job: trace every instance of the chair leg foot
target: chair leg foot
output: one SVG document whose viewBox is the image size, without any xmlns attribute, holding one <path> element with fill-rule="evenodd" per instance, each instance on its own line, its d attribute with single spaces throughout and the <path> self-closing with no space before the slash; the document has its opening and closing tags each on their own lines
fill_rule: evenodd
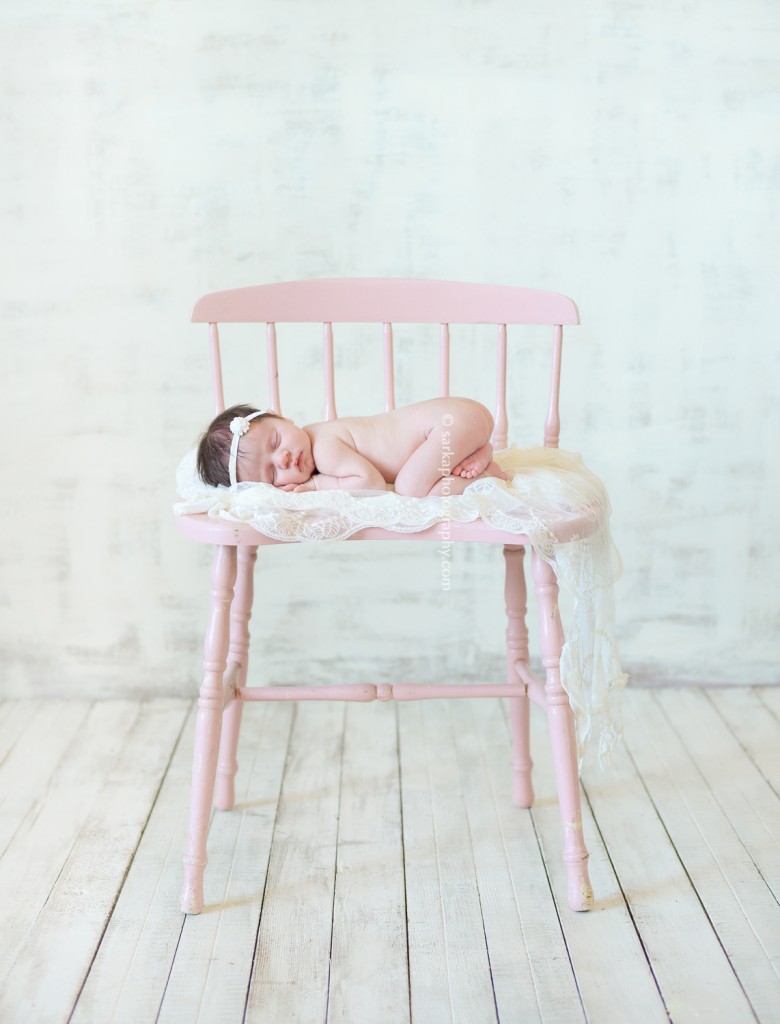
<svg viewBox="0 0 780 1024">
<path fill-rule="evenodd" d="M 203 892 L 204 886 L 203 882 L 204 878 L 205 863 L 196 864 L 186 858 L 184 858 L 184 881 L 180 903 L 180 908 L 183 913 L 194 915 L 200 914 L 203 908 L 204 900 Z"/>
<path fill-rule="evenodd" d="M 594 903 L 594 898 L 588 871 L 588 863 L 587 858 L 580 860 L 566 863 L 568 879 L 567 894 L 567 902 L 572 911 L 581 912 L 592 910 Z"/>
<path fill-rule="evenodd" d="M 535 796 L 530 777 L 524 778 L 514 776 L 513 780 L 512 795 L 512 799 L 513 805 L 519 808 L 526 809 L 533 807 Z"/>
</svg>

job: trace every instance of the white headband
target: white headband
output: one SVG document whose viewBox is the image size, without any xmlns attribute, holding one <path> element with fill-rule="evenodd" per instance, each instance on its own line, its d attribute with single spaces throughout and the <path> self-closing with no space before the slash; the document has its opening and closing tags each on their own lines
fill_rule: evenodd
<svg viewBox="0 0 780 1024">
<path fill-rule="evenodd" d="M 259 416 L 264 415 L 263 411 L 256 411 L 245 417 L 234 417 L 230 423 L 230 429 L 233 435 L 231 445 L 229 459 L 229 470 L 230 484 L 233 489 L 237 486 L 236 468 L 239 440 L 242 435 L 246 434 L 249 429 L 250 421 Z"/>
</svg>

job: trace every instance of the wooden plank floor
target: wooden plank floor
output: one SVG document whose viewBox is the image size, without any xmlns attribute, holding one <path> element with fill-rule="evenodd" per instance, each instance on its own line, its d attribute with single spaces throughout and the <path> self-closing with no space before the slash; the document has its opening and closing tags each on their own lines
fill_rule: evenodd
<svg viewBox="0 0 780 1024">
<path fill-rule="evenodd" d="M 0 702 L 0 1022 L 34 1022 L 341 1022 L 345 1024 L 527 1022 L 780 1021 L 780 688 L 745 688 L 628 690 L 624 704 L 626 742 L 608 773 L 587 770 L 583 778 L 584 826 L 596 899 L 594 912 L 576 915 L 566 907 L 560 826 L 543 714 L 533 707 L 535 807 L 525 812 L 511 806 L 506 710 L 499 701 L 441 701 L 402 705 L 272 704 L 245 708 L 235 811 L 215 813 L 210 838 L 205 911 L 197 918 L 178 912 L 194 715 L 191 701 Z"/>
</svg>

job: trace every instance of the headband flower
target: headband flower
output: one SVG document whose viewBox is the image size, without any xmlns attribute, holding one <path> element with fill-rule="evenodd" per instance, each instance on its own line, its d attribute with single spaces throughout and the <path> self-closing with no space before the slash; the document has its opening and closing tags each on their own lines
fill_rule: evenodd
<svg viewBox="0 0 780 1024">
<path fill-rule="evenodd" d="M 237 417 L 239 416 L 233 418 L 230 424 L 230 429 L 233 434 L 240 436 L 245 434 L 249 430 L 250 422 L 249 418 L 245 417 Z"/>
</svg>

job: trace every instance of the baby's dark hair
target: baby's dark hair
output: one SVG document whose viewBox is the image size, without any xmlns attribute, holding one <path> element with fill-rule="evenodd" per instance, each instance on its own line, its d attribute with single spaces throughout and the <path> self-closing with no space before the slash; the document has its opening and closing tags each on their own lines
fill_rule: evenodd
<svg viewBox="0 0 780 1024">
<path fill-rule="evenodd" d="M 230 423 L 236 417 L 247 417 L 260 410 L 240 403 L 225 410 L 214 418 L 200 440 L 197 452 L 197 467 L 198 473 L 203 482 L 211 486 L 230 486 L 229 467 L 230 449 L 233 435 L 230 429 Z M 274 413 L 262 413 L 254 419 L 259 420 Z"/>
</svg>

